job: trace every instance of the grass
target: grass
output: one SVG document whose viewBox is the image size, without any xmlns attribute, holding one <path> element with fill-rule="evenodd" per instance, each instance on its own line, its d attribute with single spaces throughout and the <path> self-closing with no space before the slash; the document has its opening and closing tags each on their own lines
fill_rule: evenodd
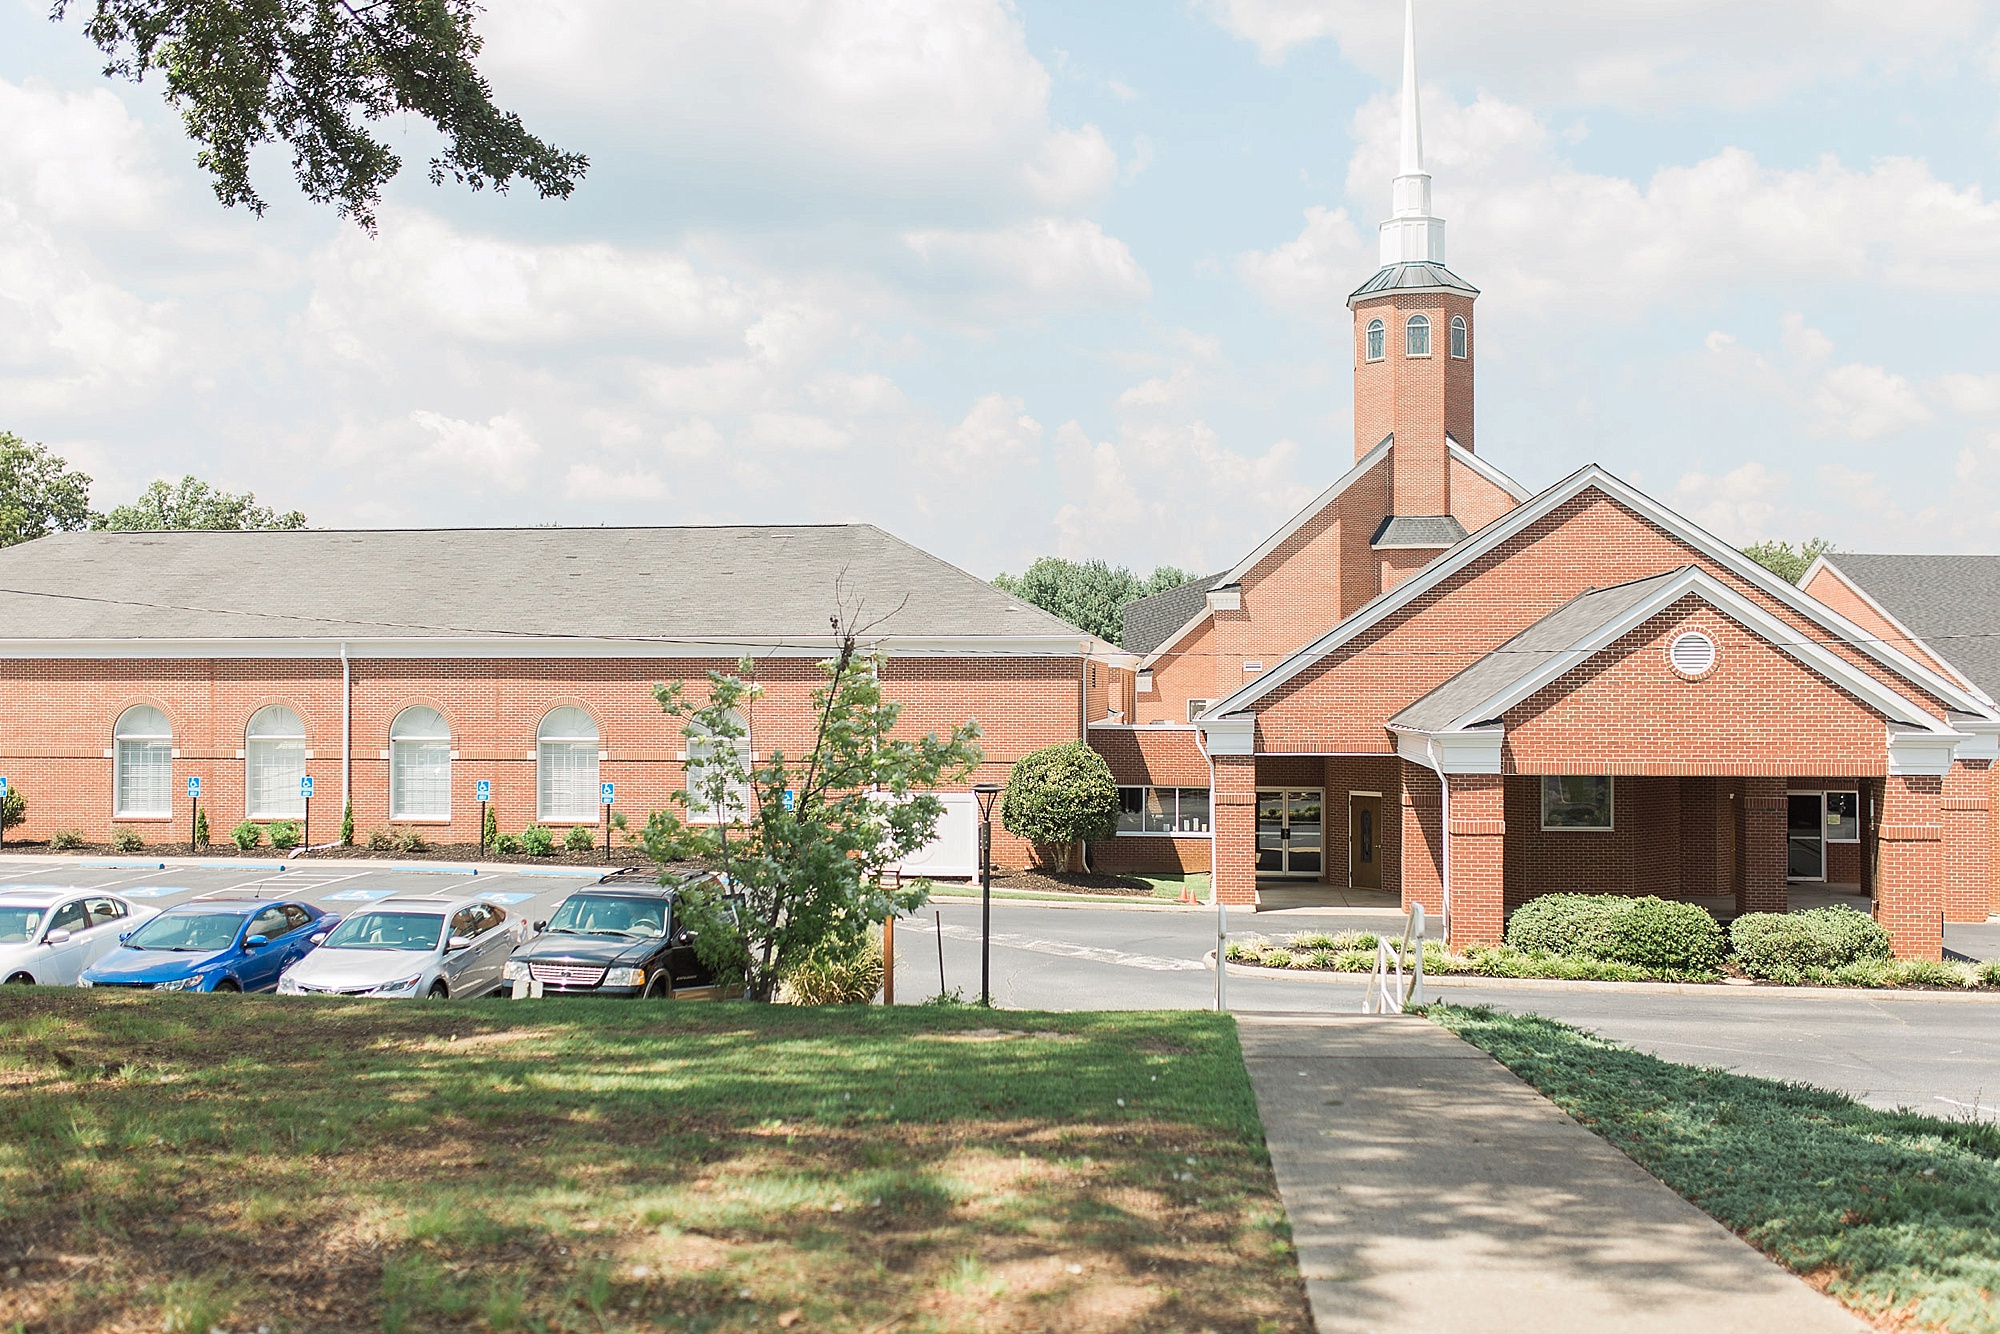
<svg viewBox="0 0 2000 1334">
<path fill-rule="evenodd" d="M 1428 1016 L 1491 1054 L 1585 1125 L 1595 1130 L 1672 1188 L 1781 1263 L 1885 1328 L 1997 1334 L 2000 1323 L 2000 1126 L 1872 1109 L 1833 1092 L 1661 1061 L 1549 1019 L 1443 1005 L 1430 1007 Z"/>
<path fill-rule="evenodd" d="M 1150 900 L 1178 901 L 1186 888 L 1191 886 L 1198 901 L 1210 903 L 1210 873 L 1126 873 L 1126 878 L 1146 882 L 1151 888 Z M 1129 894 L 1092 894 L 1087 891 L 1061 892 L 1011 890 L 997 887 L 992 890 L 993 897 L 1048 902 L 1073 902 L 1078 901 L 1116 903 L 1145 902 L 1149 899 Z M 932 898 L 978 897 L 981 891 L 977 883 L 964 884 L 940 881 L 932 886 Z"/>
<path fill-rule="evenodd" d="M 1205 1013 L 1083 1015 L 576 1001 L 425 1004 L 11 989 L 0 1000 L 0 1327 L 64 1333 L 89 1329 L 458 1330 L 1130 1330 L 1305 1331 L 1311 1323 L 1232 1023 Z"/>
</svg>

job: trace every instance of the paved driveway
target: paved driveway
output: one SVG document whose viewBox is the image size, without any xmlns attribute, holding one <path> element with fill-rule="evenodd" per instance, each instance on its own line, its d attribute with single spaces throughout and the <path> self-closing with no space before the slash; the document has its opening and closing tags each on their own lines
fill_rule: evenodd
<svg viewBox="0 0 2000 1334">
<path fill-rule="evenodd" d="M 1739 988 L 1694 995 L 1512 986 L 1504 988 L 1474 984 L 1440 990 L 1452 1000 L 1556 1017 L 1669 1059 L 1839 1089 L 1873 1105 L 2000 1120 L 2000 1001 L 1888 999 L 1865 992 L 1810 997 Z M 1199 961 L 1215 944 L 1211 911 L 1087 908 L 995 901 L 992 975 L 995 1002 L 1010 1007 L 1064 1009 L 1203 1007 L 1214 1004 L 1214 972 Z M 972 999 L 979 989 L 979 905 L 954 900 L 939 903 L 898 927 L 898 1001 L 916 1003 L 939 992 L 937 921 L 942 920 L 946 984 Z M 1245 977 L 1233 972 L 1227 984 L 1231 1007 L 1240 1011 L 1358 1013 L 1365 981 L 1318 974 Z M 1277 933 L 1308 929 L 1395 929 L 1401 919 L 1295 909 L 1279 914 L 1231 914 L 1231 931 Z"/>
</svg>

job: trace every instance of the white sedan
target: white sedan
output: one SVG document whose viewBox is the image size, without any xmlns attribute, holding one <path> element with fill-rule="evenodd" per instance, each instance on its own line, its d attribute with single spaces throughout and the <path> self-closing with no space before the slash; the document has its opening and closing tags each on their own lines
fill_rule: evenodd
<svg viewBox="0 0 2000 1334">
<path fill-rule="evenodd" d="M 311 951 L 285 971 L 276 987 L 279 995 L 327 995 L 440 998 L 485 996 L 501 985 L 503 964 L 524 933 L 525 923 L 496 906 L 476 899 L 433 896 L 387 899 L 349 915 Z"/>
<path fill-rule="evenodd" d="M 13 984 L 74 985 L 82 971 L 117 946 L 121 937 L 158 911 L 111 894 L 70 889 L 40 890 L 0 890 L 0 979 Z"/>
</svg>

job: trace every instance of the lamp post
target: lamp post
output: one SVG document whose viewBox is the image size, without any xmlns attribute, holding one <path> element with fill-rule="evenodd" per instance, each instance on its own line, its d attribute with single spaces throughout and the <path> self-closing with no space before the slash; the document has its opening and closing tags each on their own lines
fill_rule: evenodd
<svg viewBox="0 0 2000 1334">
<path fill-rule="evenodd" d="M 981 814 L 980 853 L 980 870 L 982 902 L 981 1007 L 990 1007 L 991 812 L 994 802 L 1003 789 L 997 783 L 974 784 L 972 790 L 978 800 Z"/>
</svg>

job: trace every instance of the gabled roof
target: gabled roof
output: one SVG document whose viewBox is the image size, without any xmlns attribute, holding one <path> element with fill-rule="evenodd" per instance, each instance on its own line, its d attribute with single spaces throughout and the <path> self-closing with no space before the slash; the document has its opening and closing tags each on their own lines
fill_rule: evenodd
<svg viewBox="0 0 2000 1334">
<path fill-rule="evenodd" d="M 2000 694 L 2000 555 L 1912 555 L 1837 553 L 1821 557 L 1814 565 L 1830 569 L 1932 658 L 1945 663 L 1990 697 Z M 1813 571 L 1809 570 L 1801 585 L 1809 584 Z"/>
<path fill-rule="evenodd" d="M 1467 536 L 1466 530 L 1456 517 L 1448 514 L 1432 516 L 1385 516 L 1370 539 L 1370 546 L 1375 549 L 1408 548 L 1444 549 L 1457 544 Z"/>
<path fill-rule="evenodd" d="M 1593 489 L 1664 530 L 1827 631 L 1829 638 L 1849 642 L 1884 666 L 1954 707 L 1988 720 L 2000 716 L 1993 705 L 1879 639 L 1663 505 L 1593 464 L 1586 466 L 1481 529 L 1390 590 L 1361 607 L 1330 630 L 1210 708 L 1202 716 L 1214 720 L 1249 708 L 1315 665 L 1322 658 L 1372 628 L 1583 492 Z"/>
<path fill-rule="evenodd" d="M 843 599 L 878 640 L 1046 642 L 1050 652 L 1077 654 L 1090 641 L 1085 632 L 869 524 L 779 526 L 63 533 L 0 550 L 0 653 L 50 655 L 85 642 L 152 651 L 165 641 L 246 647 L 351 640 L 427 645 L 537 645 L 573 640 L 584 653 L 601 643 L 715 643 L 718 656 L 740 646 L 819 646 L 829 639 L 828 619 Z"/>
<path fill-rule="evenodd" d="M 1122 610 L 1121 647 L 1131 653 L 1150 654 L 1193 617 L 1206 610 L 1206 593 L 1226 579 L 1226 572 L 1202 577 L 1127 604 Z"/>
<path fill-rule="evenodd" d="M 1462 730 L 1492 723 L 1514 706 L 1685 597 L 1694 595 L 1771 645 L 1855 695 L 1901 729 L 1940 734 L 1953 732 L 1948 719 L 1936 716 L 1812 640 L 1801 638 L 1789 625 L 1696 566 L 1688 566 L 1602 590 L 1589 590 L 1561 606 L 1388 720 L 1392 729 L 1431 733 Z"/>
<path fill-rule="evenodd" d="M 1405 261 L 1383 267 L 1352 293 L 1348 299 L 1350 306 L 1357 300 L 1391 291 L 1447 290 L 1477 297 L 1479 289 L 1446 268 L 1443 264 L 1429 261 Z"/>
</svg>

